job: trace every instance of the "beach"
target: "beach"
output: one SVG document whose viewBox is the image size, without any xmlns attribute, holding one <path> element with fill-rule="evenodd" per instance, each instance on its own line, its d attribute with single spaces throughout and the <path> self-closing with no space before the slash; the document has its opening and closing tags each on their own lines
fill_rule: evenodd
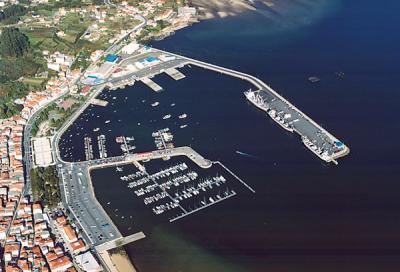
<svg viewBox="0 0 400 272">
<path fill-rule="evenodd" d="M 254 10 L 255 8 L 250 5 L 249 1 L 243 0 L 192 0 L 192 4 L 198 8 L 199 15 L 199 19 L 203 20 L 207 19 L 222 18 L 229 16 L 234 16 L 245 11 Z"/>
</svg>

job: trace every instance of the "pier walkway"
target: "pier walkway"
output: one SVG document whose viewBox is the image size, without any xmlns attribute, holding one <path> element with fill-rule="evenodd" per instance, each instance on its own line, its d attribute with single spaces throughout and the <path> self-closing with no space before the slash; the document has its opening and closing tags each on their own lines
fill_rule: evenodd
<svg viewBox="0 0 400 272">
<path fill-rule="evenodd" d="M 180 80 L 186 77 L 185 75 L 176 69 L 174 68 L 169 68 L 165 70 L 165 73 L 169 75 L 169 76 L 175 80 Z"/>
<path fill-rule="evenodd" d="M 157 92 L 159 92 L 163 90 L 163 88 L 155 82 L 150 79 L 151 78 L 145 77 L 143 78 L 141 78 L 140 81 L 146 85 L 154 91 Z"/>
<path fill-rule="evenodd" d="M 176 147 L 171 149 L 159 150 L 141 153 L 129 154 L 123 156 L 111 157 L 101 159 L 91 160 L 83 162 L 77 163 L 75 164 L 87 164 L 90 168 L 90 170 L 109 167 L 129 164 L 133 164 L 138 165 L 135 163 L 141 161 L 167 158 L 178 156 L 186 156 L 201 168 L 209 168 L 212 166 L 212 162 L 206 159 L 190 147 L 185 146 L 183 147 Z"/>
<path fill-rule="evenodd" d="M 110 241 L 106 242 L 95 247 L 98 252 L 108 251 L 117 247 L 120 247 L 136 241 L 139 240 L 143 239 L 147 236 L 142 232 L 137 232 L 137 233 L 124 237 L 120 237 Z"/>
</svg>

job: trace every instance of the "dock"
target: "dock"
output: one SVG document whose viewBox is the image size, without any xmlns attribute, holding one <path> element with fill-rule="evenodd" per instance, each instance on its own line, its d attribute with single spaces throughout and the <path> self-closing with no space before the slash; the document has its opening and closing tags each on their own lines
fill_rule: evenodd
<svg viewBox="0 0 400 272">
<path fill-rule="evenodd" d="M 154 91 L 157 92 L 159 92 L 163 90 L 163 88 L 155 82 L 149 78 L 148 77 L 144 77 L 143 79 L 142 77 L 140 81 L 142 82 Z"/>
<path fill-rule="evenodd" d="M 165 70 L 165 73 L 169 75 L 169 76 L 175 80 L 180 80 L 186 77 L 185 75 L 176 69 L 174 68 L 169 68 Z"/>
<path fill-rule="evenodd" d="M 141 161 L 146 160 L 161 159 L 166 157 L 185 156 L 192 160 L 196 164 L 200 167 L 205 169 L 212 167 L 212 162 L 206 159 L 190 147 L 185 146 L 183 147 L 179 147 L 168 149 L 142 153 L 130 154 L 127 155 L 126 158 L 127 161 Z"/>
<path fill-rule="evenodd" d="M 111 241 L 106 242 L 95 247 L 98 252 L 101 252 L 113 249 L 113 248 L 120 247 L 133 242 L 143 239 L 146 237 L 144 233 L 142 232 L 137 232 L 137 233 L 124 237 L 120 237 Z"/>
<path fill-rule="evenodd" d="M 334 136 L 278 93 L 268 85 L 261 80 L 251 75 L 223 67 L 186 57 L 181 56 L 173 53 L 157 50 L 159 52 L 163 52 L 171 55 L 181 60 L 181 64 L 192 65 L 247 81 L 253 85 L 254 89 L 250 90 L 253 94 L 246 93 L 247 100 L 255 106 L 266 113 L 281 127 L 288 131 L 299 135 L 303 144 L 308 149 L 319 158 L 326 162 L 338 163 L 336 160 L 349 154 L 351 149 Z"/>
<path fill-rule="evenodd" d="M 95 98 L 93 98 L 90 103 L 93 105 L 95 105 L 105 107 L 108 105 L 108 101 L 103 100 Z"/>
</svg>

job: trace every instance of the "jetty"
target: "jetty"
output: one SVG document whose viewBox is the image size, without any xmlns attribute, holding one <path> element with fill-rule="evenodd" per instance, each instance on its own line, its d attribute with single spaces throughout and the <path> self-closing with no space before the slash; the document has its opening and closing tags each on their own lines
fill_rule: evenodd
<svg viewBox="0 0 400 272">
<path fill-rule="evenodd" d="M 98 252 L 108 251 L 117 247 L 120 247 L 128 244 L 145 238 L 147 236 L 142 232 L 138 232 L 131 235 L 123 237 L 120 237 L 110 241 L 106 242 L 95 247 Z"/>
<path fill-rule="evenodd" d="M 180 80 L 186 77 L 183 73 L 174 68 L 169 68 L 165 70 L 165 73 L 169 75 L 169 76 L 175 80 Z"/>
<path fill-rule="evenodd" d="M 140 81 L 146 85 L 154 91 L 157 92 L 159 92 L 163 90 L 163 88 L 155 82 L 149 78 L 147 77 L 143 77 L 145 78 L 141 78 Z"/>
<path fill-rule="evenodd" d="M 89 166 L 91 170 L 98 168 L 102 168 L 129 164 L 133 164 L 139 168 L 144 167 L 137 162 L 148 160 L 161 159 L 179 156 L 185 156 L 187 157 L 200 167 L 206 169 L 212 167 L 212 162 L 206 159 L 190 147 L 184 146 L 182 147 L 178 147 L 167 149 L 131 154 L 127 154 L 123 156 L 111 157 L 86 161 L 85 163 Z"/>
<path fill-rule="evenodd" d="M 303 144 L 319 158 L 326 162 L 332 162 L 338 164 L 337 159 L 345 156 L 350 153 L 350 148 L 330 133 L 308 116 L 296 107 L 268 85 L 259 79 L 251 75 L 223 67 L 160 50 L 154 49 L 156 51 L 171 55 L 181 60 L 181 66 L 184 59 L 186 65 L 192 65 L 241 79 L 250 82 L 255 88 L 253 92 L 257 95 L 257 99 L 251 99 L 247 96 L 248 100 L 255 106 L 269 115 L 276 123 L 287 131 L 298 134 Z"/>
</svg>

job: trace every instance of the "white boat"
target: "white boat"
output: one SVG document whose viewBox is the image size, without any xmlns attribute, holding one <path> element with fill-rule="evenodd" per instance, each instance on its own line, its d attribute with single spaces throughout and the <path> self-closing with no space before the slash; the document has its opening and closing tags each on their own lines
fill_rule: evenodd
<svg viewBox="0 0 400 272">
<path fill-rule="evenodd" d="M 164 116 L 161 118 L 165 120 L 171 118 L 171 114 L 168 114 Z"/>
<path fill-rule="evenodd" d="M 181 125 L 180 128 L 182 129 L 187 127 L 189 125 L 184 124 L 186 125 Z"/>
<path fill-rule="evenodd" d="M 92 130 L 95 132 L 99 131 L 99 128 L 96 128 Z"/>
<path fill-rule="evenodd" d="M 106 120 L 105 122 L 106 124 L 110 123 L 110 120 Z"/>
<path fill-rule="evenodd" d="M 187 114 L 185 113 L 180 115 L 179 114 L 179 119 L 182 119 L 187 118 Z"/>
<path fill-rule="evenodd" d="M 245 97 L 254 105 L 262 110 L 267 111 L 269 110 L 269 107 L 262 97 L 259 93 L 260 92 L 252 91 L 250 88 L 248 91 L 244 92 Z"/>
<path fill-rule="evenodd" d="M 158 106 L 159 104 L 158 100 L 157 102 L 152 103 L 151 106 L 154 107 Z"/>
</svg>

